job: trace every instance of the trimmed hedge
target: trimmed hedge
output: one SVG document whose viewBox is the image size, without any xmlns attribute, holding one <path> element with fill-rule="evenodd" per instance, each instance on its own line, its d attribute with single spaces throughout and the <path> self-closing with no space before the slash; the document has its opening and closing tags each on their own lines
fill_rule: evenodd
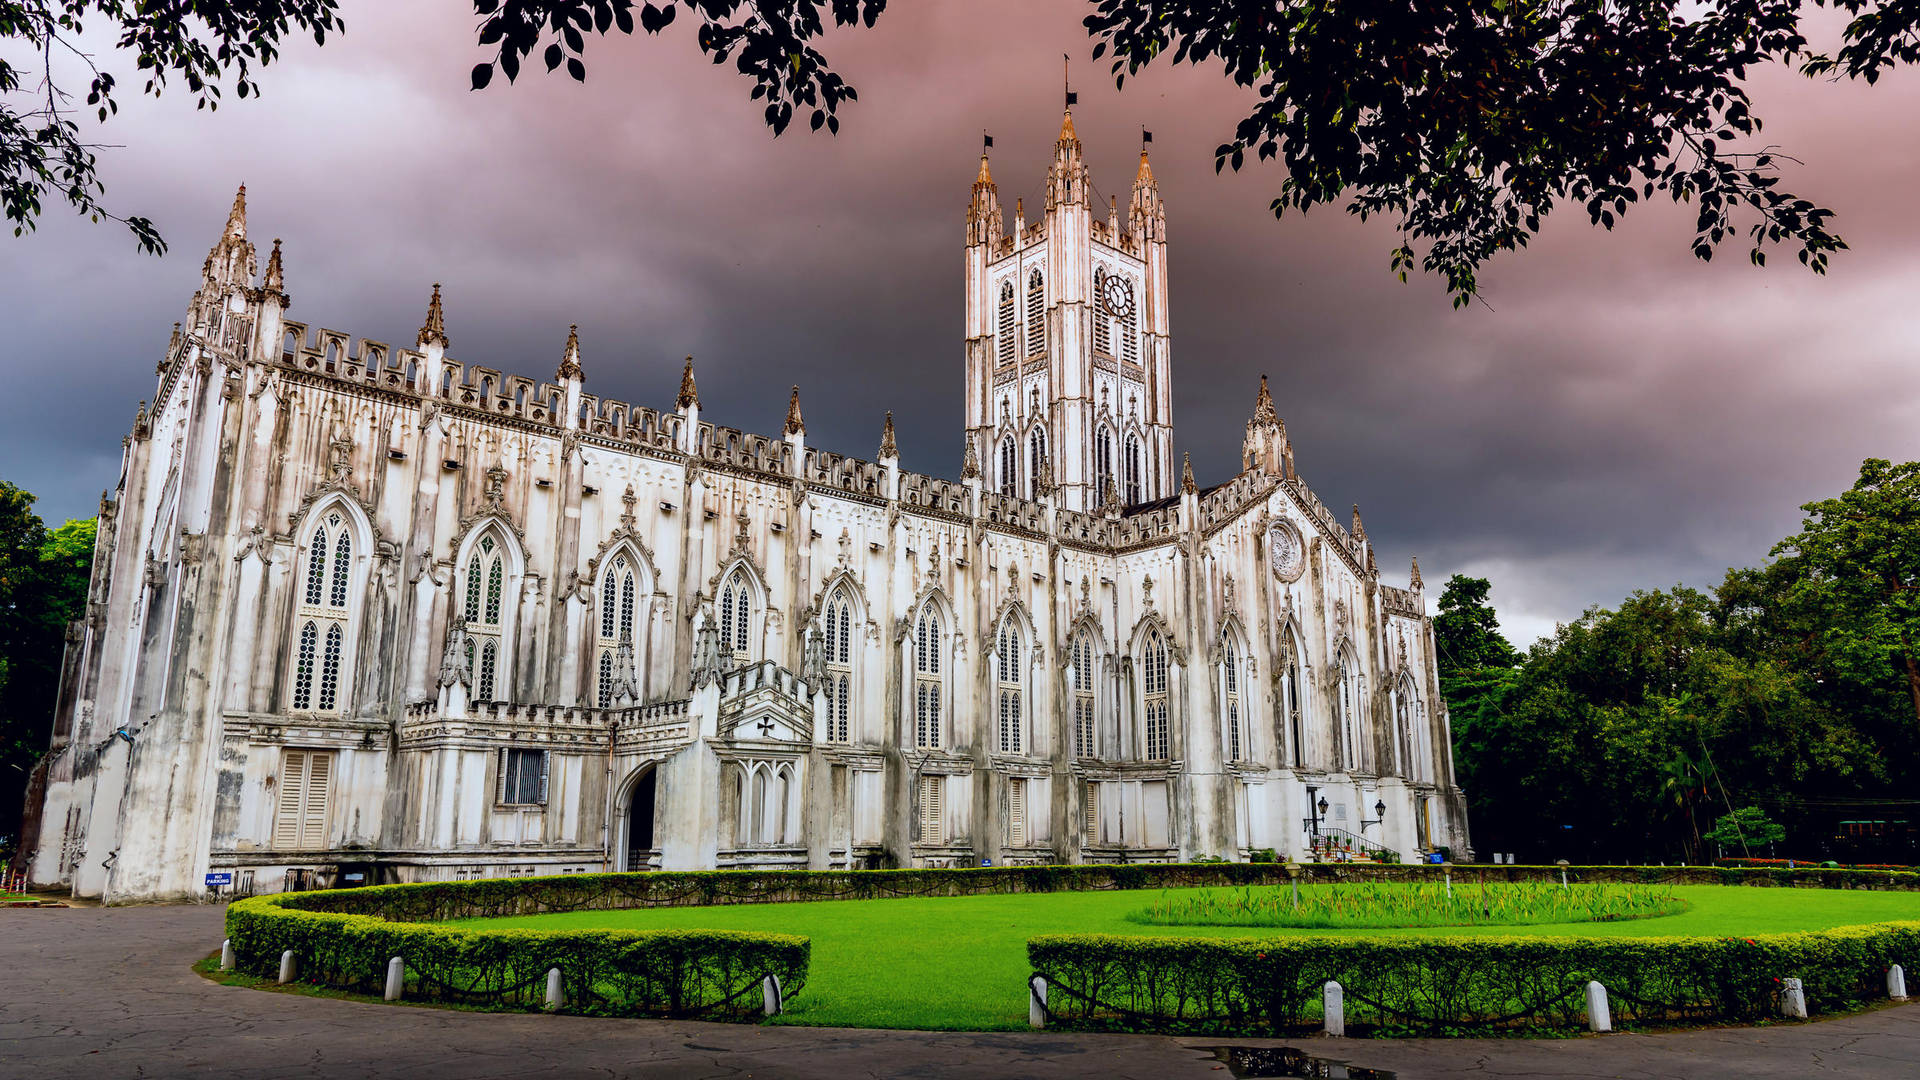
<svg viewBox="0 0 1920 1080">
<path fill-rule="evenodd" d="M 775 974 L 789 998 L 804 986 L 810 961 L 810 940 L 799 936 L 728 931 L 578 931 L 470 930 L 392 921 L 375 914 L 299 909 L 312 902 L 333 907 L 341 896 L 385 890 L 349 890 L 338 893 L 301 893 L 249 898 L 230 905 L 226 921 L 238 971 L 267 978 L 277 975 L 281 952 L 291 949 L 298 959 L 300 981 L 371 994 L 381 994 L 390 957 L 404 958 L 408 999 L 532 1009 L 543 1004 L 549 968 L 561 969 L 566 1011 L 599 1014 L 746 1019 L 760 1014 L 762 978 Z"/>
<path fill-rule="evenodd" d="M 1584 985 L 1594 979 L 1606 986 L 1616 1021 L 1751 1021 L 1779 1014 L 1780 979 L 1800 977 L 1810 1013 L 1847 1009 L 1885 996 L 1885 974 L 1890 964 L 1920 965 L 1920 922 L 1900 922 L 1750 938 L 1296 937 L 1262 940 L 1079 935 L 1036 936 L 1027 946 L 1034 973 L 1049 980 L 1049 1017 L 1067 1026 L 1226 1031 L 1236 1035 L 1289 1035 L 1317 1022 L 1323 985 L 1331 979 L 1342 984 L 1348 1025 L 1445 1034 L 1575 1026 L 1585 1021 Z"/>
</svg>

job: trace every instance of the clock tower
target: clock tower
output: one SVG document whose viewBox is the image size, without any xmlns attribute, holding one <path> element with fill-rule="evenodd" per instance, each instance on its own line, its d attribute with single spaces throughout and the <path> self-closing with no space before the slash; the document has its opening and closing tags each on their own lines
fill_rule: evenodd
<svg viewBox="0 0 1920 1080">
<path fill-rule="evenodd" d="M 1085 511 L 1150 502 L 1177 493 L 1178 473 L 1172 446 L 1169 338 L 1164 210 L 1144 145 L 1125 217 L 1114 200 L 1101 221 L 1094 215 L 1088 174 L 1069 108 L 1046 177 L 1043 216 L 1030 226 L 1019 201 L 1009 235 L 987 157 L 983 152 L 966 219 L 966 426 L 988 491 L 1037 499 L 1051 483 L 1063 508 Z"/>
</svg>

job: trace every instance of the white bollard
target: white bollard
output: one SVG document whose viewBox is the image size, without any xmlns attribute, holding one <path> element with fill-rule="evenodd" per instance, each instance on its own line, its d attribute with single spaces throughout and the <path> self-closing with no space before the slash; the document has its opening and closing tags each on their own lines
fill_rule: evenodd
<svg viewBox="0 0 1920 1080">
<path fill-rule="evenodd" d="M 1591 981 L 1587 984 L 1586 991 L 1589 1030 L 1595 1032 L 1611 1032 L 1610 1003 L 1603 985 L 1597 981 Z"/>
<path fill-rule="evenodd" d="M 1450 868 L 1444 872 L 1444 878 L 1446 889 L 1447 900 L 1451 901 L 1453 897 L 1451 883 Z"/>
<path fill-rule="evenodd" d="M 278 977 L 278 984 L 287 984 L 293 982 L 297 974 L 297 959 L 294 952 L 290 949 L 284 951 L 281 958 Z"/>
<path fill-rule="evenodd" d="M 1890 1000 L 1897 1001 L 1907 1001 L 1907 994 L 1903 967 L 1898 964 L 1890 965 L 1887 974 L 1887 987 Z"/>
<path fill-rule="evenodd" d="M 403 958 L 396 956 L 390 959 L 387 969 L 384 991 L 384 1000 L 391 1002 L 401 1000 L 403 994 L 405 969 Z"/>
<path fill-rule="evenodd" d="M 784 1007 L 782 987 L 777 975 L 769 974 L 763 978 L 763 1014 L 768 1017 L 777 1016 L 782 1012 Z"/>
<path fill-rule="evenodd" d="M 1802 981 L 1797 978 L 1785 978 L 1782 985 L 1781 1006 L 1783 1016 L 1798 1019 L 1806 1019 L 1808 1015 Z"/>
<path fill-rule="evenodd" d="M 1030 1028 L 1040 1029 L 1045 1027 L 1048 986 L 1046 979 L 1040 976 L 1032 976 L 1029 981 L 1030 996 L 1029 1019 Z"/>
<path fill-rule="evenodd" d="M 235 958 L 231 938 L 223 941 L 221 952 L 219 970 L 224 972 L 233 970 L 235 963 Z"/>
<path fill-rule="evenodd" d="M 1343 989 L 1337 981 L 1328 980 L 1323 987 L 1324 1030 L 1326 1035 L 1338 1037 L 1345 1035 L 1344 1014 L 1344 996 Z"/>
<path fill-rule="evenodd" d="M 561 970 L 554 966 L 547 974 L 547 982 L 545 1002 L 545 1009 L 550 1012 L 560 1010 L 564 1004 L 564 991 Z"/>
</svg>

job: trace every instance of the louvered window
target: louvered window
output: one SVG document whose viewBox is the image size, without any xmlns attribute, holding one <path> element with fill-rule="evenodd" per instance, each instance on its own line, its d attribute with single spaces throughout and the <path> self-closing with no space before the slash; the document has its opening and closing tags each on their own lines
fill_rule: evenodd
<svg viewBox="0 0 1920 1080">
<path fill-rule="evenodd" d="M 837 591 L 828 603 L 823 620 L 827 702 L 825 735 L 828 742 L 847 743 L 850 736 L 850 697 L 852 685 L 852 640 L 851 605 L 844 591 Z"/>
<path fill-rule="evenodd" d="M 1138 363 L 1139 337 L 1137 326 L 1137 308 L 1131 308 L 1121 322 L 1120 332 L 1123 336 L 1122 345 L 1122 358 L 1129 363 Z"/>
<path fill-rule="evenodd" d="M 743 571 L 736 570 L 729 578 L 722 591 L 720 608 L 722 649 L 736 665 L 748 662 L 749 625 L 751 614 L 751 591 Z"/>
<path fill-rule="evenodd" d="M 1090 633 L 1083 630 L 1074 637 L 1071 652 L 1073 709 L 1073 751 L 1076 758 L 1096 757 L 1093 652 Z"/>
<path fill-rule="evenodd" d="M 1007 365 L 1016 362 L 1019 344 L 1019 330 L 1014 283 L 1010 280 L 1003 282 L 1000 293 L 997 330 L 997 358 L 1000 365 Z"/>
<path fill-rule="evenodd" d="M 317 850 L 329 847 L 328 820 L 336 752 L 323 750 L 283 749 L 278 777 L 272 846 L 280 850 Z"/>
<path fill-rule="evenodd" d="M 638 662 L 640 628 L 636 618 L 638 579 L 635 565 L 626 553 L 620 552 L 610 561 L 603 572 L 599 593 L 599 620 L 595 666 L 597 679 L 596 700 L 600 708 L 609 708 L 616 702 L 618 689 L 637 685 L 637 670 L 630 666 L 622 671 L 619 655 L 622 640 L 628 644 L 628 666 Z"/>
<path fill-rule="evenodd" d="M 1170 759 L 1170 697 L 1168 691 L 1168 657 L 1165 644 L 1157 631 L 1150 630 L 1142 658 L 1145 726 L 1145 759 L 1155 761 Z"/>
<path fill-rule="evenodd" d="M 1027 780 L 1023 778 L 1014 778 L 1009 780 L 1008 795 L 1008 845 L 1015 847 L 1025 847 L 1028 843 L 1029 830 L 1027 816 Z"/>
<path fill-rule="evenodd" d="M 1103 270 L 1097 270 L 1095 276 L 1094 295 L 1096 302 L 1093 315 L 1094 333 L 1094 351 L 1107 356 L 1112 356 L 1110 323 L 1111 316 L 1099 302 L 1105 295 L 1104 283 L 1105 277 Z"/>
<path fill-rule="evenodd" d="M 515 748 L 504 748 L 499 753 L 499 769 L 495 802 L 504 806 L 522 806 L 545 805 L 547 801 L 549 769 L 549 751 Z"/>
<path fill-rule="evenodd" d="M 1024 752 L 1024 706 L 1021 675 L 1021 633 L 1014 619 L 1010 616 L 1004 620 L 998 635 L 994 660 L 998 713 L 998 745 L 1001 753 L 1017 754 Z"/>
<path fill-rule="evenodd" d="M 1142 458 L 1142 447 L 1137 435 L 1128 433 L 1125 443 L 1124 466 L 1125 485 L 1124 490 L 1125 501 L 1129 506 L 1144 502 Z"/>
<path fill-rule="evenodd" d="M 945 799 L 946 776 L 923 776 L 919 783 L 917 810 L 920 824 L 920 843 L 925 844 L 942 844 L 946 842 Z"/>
<path fill-rule="evenodd" d="M 312 532 L 295 617 L 291 710 L 330 713 L 339 712 L 350 620 L 353 614 L 352 575 L 353 541 L 345 515 L 337 510 L 327 513 Z"/>
<path fill-rule="evenodd" d="M 1036 269 L 1031 272 L 1028 283 L 1026 316 L 1027 326 L 1027 355 L 1031 358 L 1045 353 L 1045 296 L 1043 275 Z"/>
<path fill-rule="evenodd" d="M 1083 825 L 1086 843 L 1100 843 L 1100 804 L 1099 800 L 1100 784 L 1088 781 L 1084 786 Z"/>
<path fill-rule="evenodd" d="M 503 543 L 490 533 L 482 537 L 473 549 L 466 571 L 464 612 L 469 639 L 468 661 L 475 701 L 493 701 L 506 699 L 503 675 L 505 585 L 504 581 L 505 553 Z"/>
<path fill-rule="evenodd" d="M 944 683 L 941 671 L 941 623 L 937 613 L 930 603 L 922 609 L 914 635 L 915 745 L 919 747 L 939 747 L 942 743 L 942 712 Z"/>
</svg>

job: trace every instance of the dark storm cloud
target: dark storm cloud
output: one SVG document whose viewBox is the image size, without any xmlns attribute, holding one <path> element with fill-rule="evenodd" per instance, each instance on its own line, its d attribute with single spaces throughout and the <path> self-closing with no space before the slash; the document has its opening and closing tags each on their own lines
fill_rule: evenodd
<svg viewBox="0 0 1920 1080">
<path fill-rule="evenodd" d="M 1144 125 L 1169 209 L 1177 431 L 1204 483 L 1231 474 L 1259 373 L 1270 374 L 1304 474 L 1331 506 L 1359 502 L 1392 582 L 1417 551 L 1431 583 L 1457 570 L 1492 575 L 1505 623 L 1523 639 L 1637 586 L 1714 582 L 1727 565 L 1753 563 L 1798 521 L 1797 504 L 1846 486 L 1863 456 L 1915 457 L 1912 363 L 1920 269 L 1909 197 L 1920 149 L 1906 121 L 1920 94 L 1905 73 L 1871 90 L 1766 73 L 1755 86 L 1769 139 L 1806 158 L 1787 184 L 1836 209 L 1853 250 L 1817 279 L 1780 256 L 1762 273 L 1734 247 L 1709 266 L 1690 258 L 1685 208 L 1644 207 L 1613 235 L 1562 209 L 1530 252 L 1498 261 L 1485 278 L 1490 306 L 1455 313 L 1432 280 L 1401 286 L 1385 272 L 1390 232 L 1331 211 L 1276 223 L 1265 209 L 1281 178 L 1270 168 L 1216 178 L 1211 157 L 1247 100 L 1210 70 L 1157 69 L 1118 91 L 1086 56 L 1079 4 L 954 3 L 890 9 L 875 31 L 833 34 L 824 50 L 861 92 L 838 136 L 768 136 L 739 76 L 700 58 L 685 26 L 656 39 L 594 41 L 586 86 L 538 75 L 468 93 L 470 7 L 459 1 L 348 6 L 349 34 L 322 49 L 294 48 L 268 74 L 266 99 L 196 114 L 181 97 L 134 99 L 104 135 L 114 205 L 154 217 L 174 247 L 166 259 L 137 256 L 117 229 L 51 217 L 34 237 L 0 246 L 0 357 L 14 390 L 0 402 L 0 473 L 41 494 L 48 517 L 85 514 L 113 479 L 121 437 L 239 181 L 247 182 L 255 242 L 284 237 L 292 318 L 409 345 L 432 281 L 443 281 L 456 359 L 547 377 L 571 323 L 579 323 L 591 390 L 657 406 L 670 405 L 682 355 L 696 354 L 706 414 L 722 424 L 776 432 L 789 383 L 800 383 L 812 443 L 871 457 L 884 410 L 895 410 L 906 467 L 952 476 L 959 466 L 962 222 L 982 127 L 991 131 L 1002 201 L 1037 195 L 1060 119 L 1059 53 L 1075 54 L 1076 120 L 1100 195 L 1126 198 Z"/>
</svg>

